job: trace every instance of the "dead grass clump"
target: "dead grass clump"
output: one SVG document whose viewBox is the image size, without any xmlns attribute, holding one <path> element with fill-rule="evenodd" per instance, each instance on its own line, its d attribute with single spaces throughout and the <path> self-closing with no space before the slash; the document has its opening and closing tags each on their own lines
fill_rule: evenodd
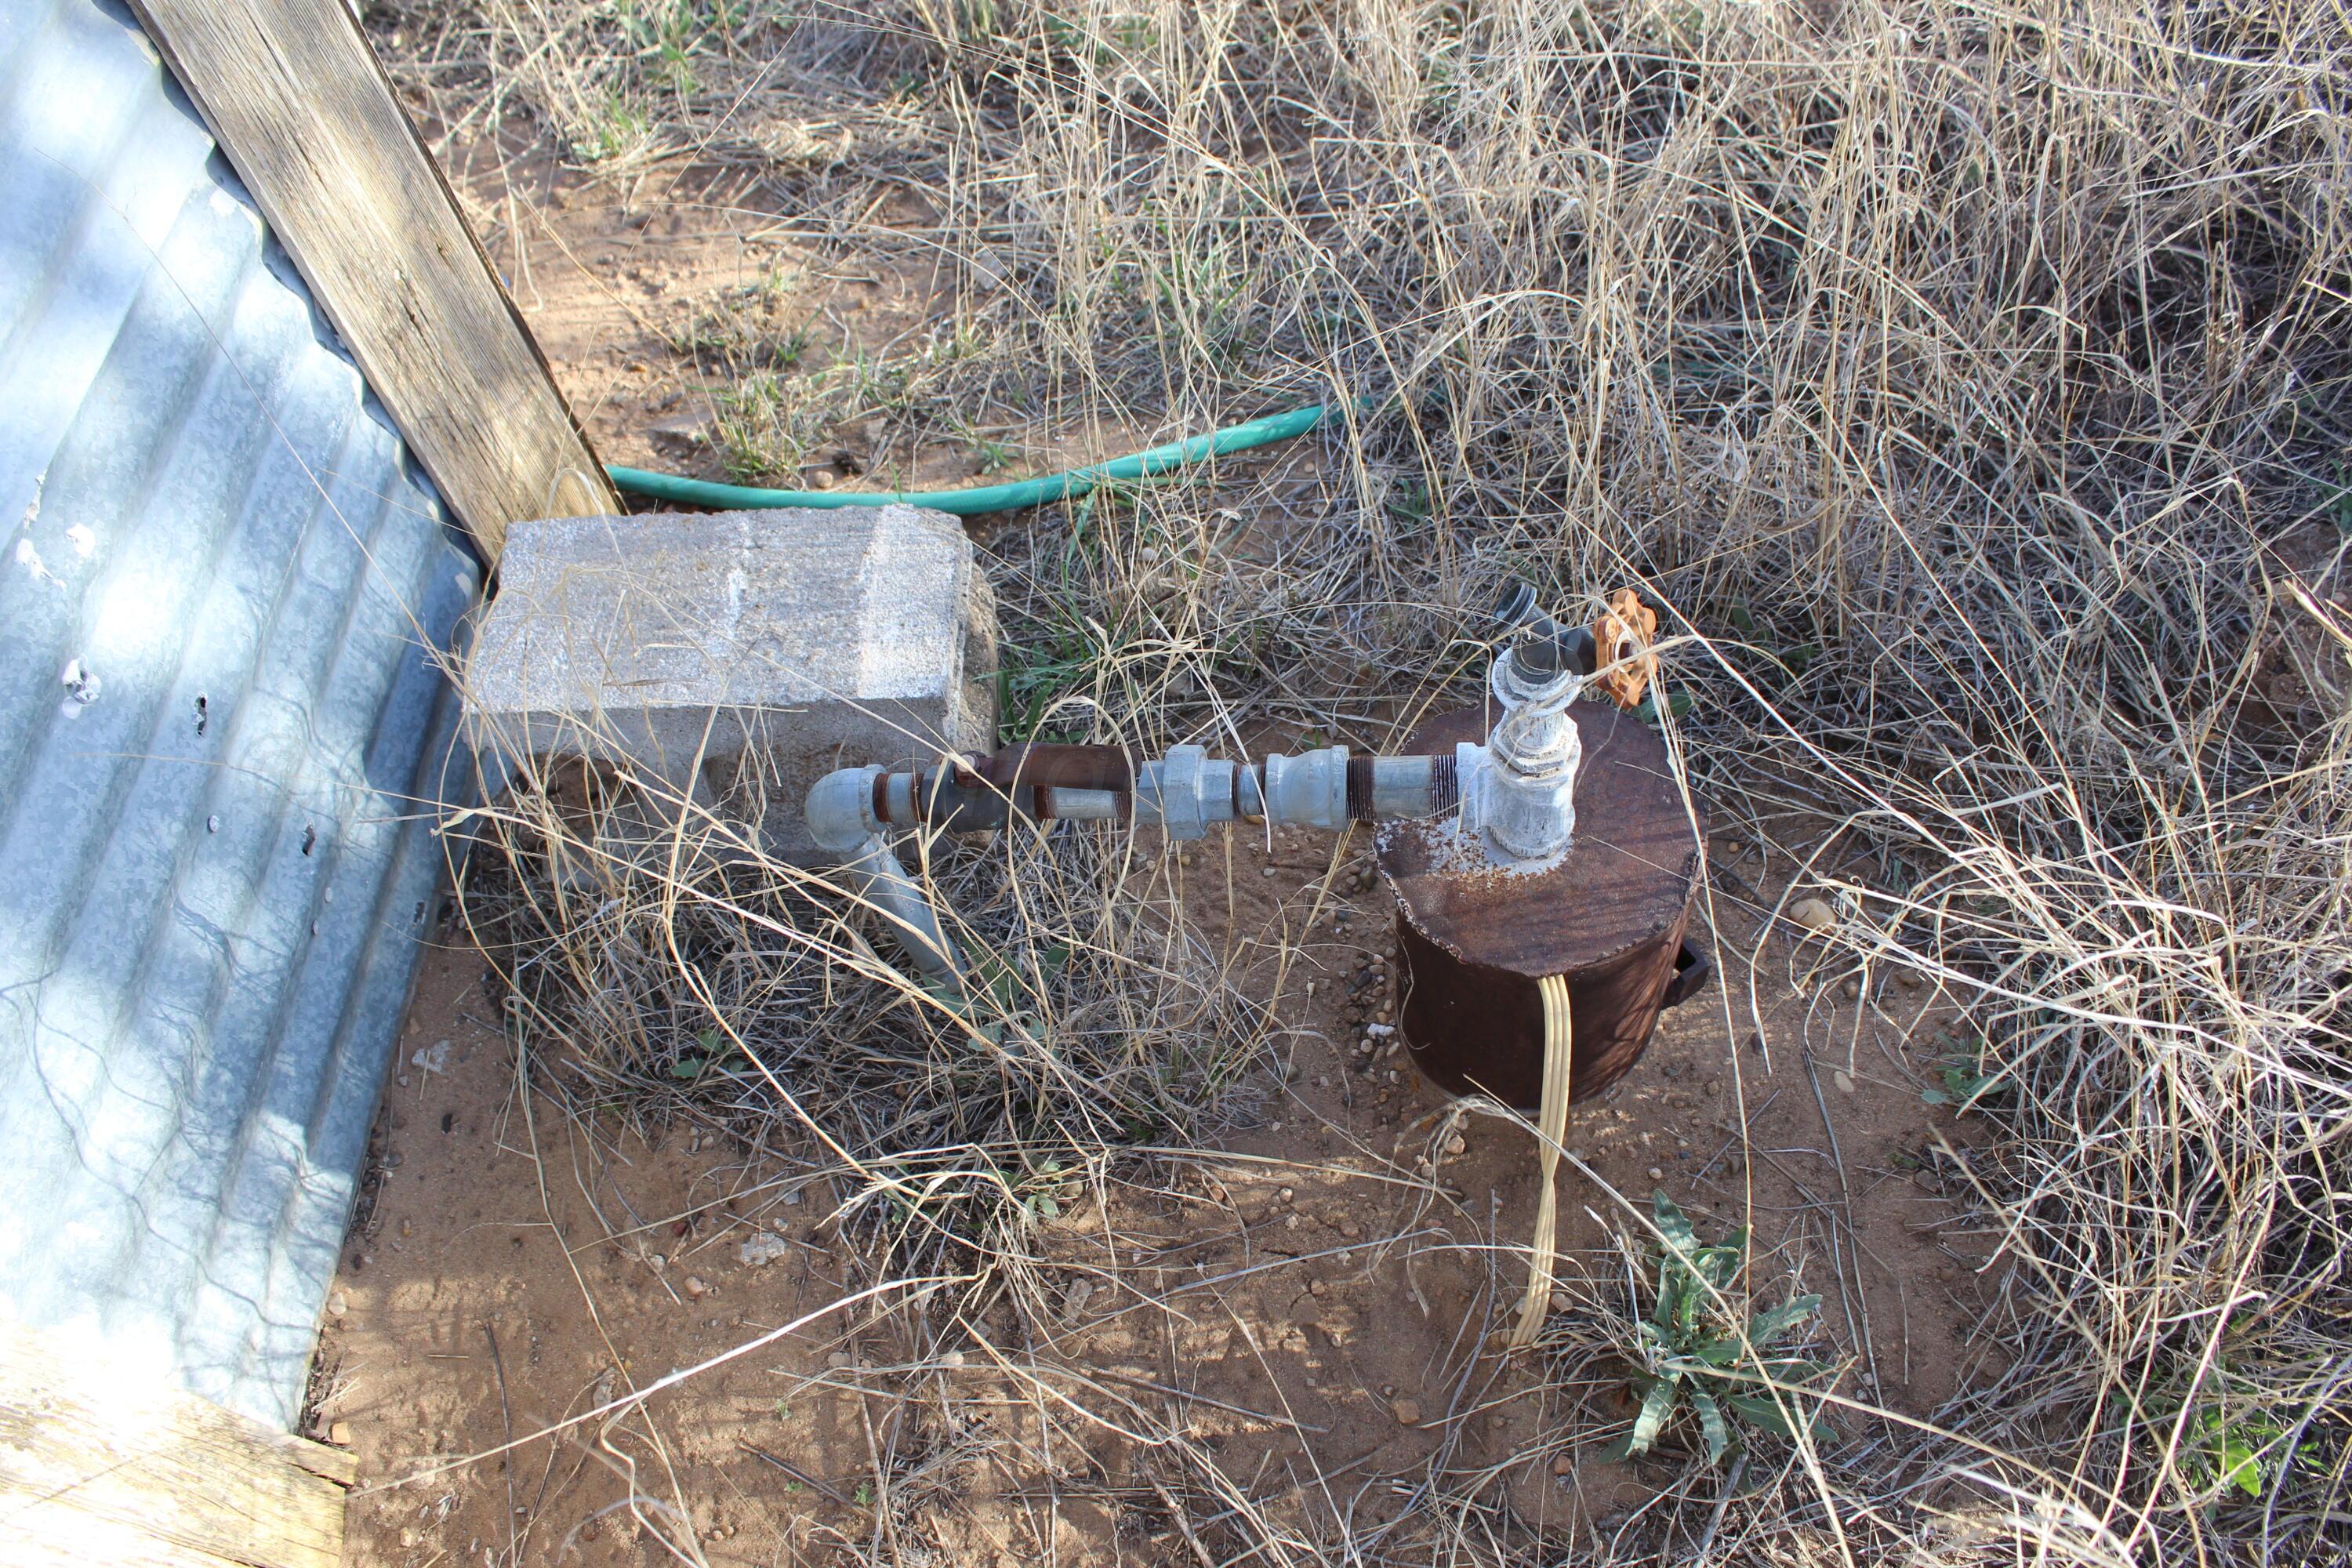
<svg viewBox="0 0 2352 1568">
<path fill-rule="evenodd" d="M 1910 1549 L 1942 1562 L 2035 1550 L 2065 1561 L 2298 1559 L 2340 1549 L 2346 1510 L 2347 982 L 2347 620 L 2336 604 L 2352 436 L 2352 22 L 2332 3 L 1804 5 L 1644 0 L 1619 4 L 969 5 L 849 10 L 768 0 L 738 10 L 668 5 L 697 91 L 655 86 L 665 58 L 600 8 L 430 9 L 403 67 L 418 85 L 491 113 L 525 106 L 584 158 L 599 92 L 641 106 L 629 153 L 747 158 L 830 253 L 925 254 L 945 268 L 970 342 L 952 418 L 1089 458 L 1107 431 L 1163 437 L 1317 396 L 1378 399 L 1296 456 L 1120 507 L 1038 516 L 1003 542 L 1003 596 L 1021 609 L 1011 662 L 1052 699 L 1116 687 L 1139 727 L 1309 723 L 1376 742 L 1463 678 L 1477 607 L 1507 573 L 1580 592 L 1630 576 L 1668 609 L 1688 711 L 1674 739 L 1732 843 L 1791 868 L 1756 821 L 1793 802 L 1838 826 L 1798 850 L 1799 887 L 1839 904 L 1833 961 L 1806 984 L 1923 970 L 1967 1009 L 1955 1083 L 2002 1136 L 1969 1177 L 2023 1284 L 1984 1331 L 2007 1337 L 2013 1370 L 1918 1426 L 1896 1421 L 1732 1489 L 1681 1483 L 1622 1532 L 1579 1544 L 1606 1562 L 1684 1552 L 1798 1562 Z M 844 125 L 852 152 L 820 161 L 744 152 L 795 125 Z M 1461 1514 L 1445 1536 L 1468 1562 L 1513 1556 Z M 912 410 L 908 440 L 954 440 L 947 411 Z M 1100 867 L 1069 863 L 1071 909 Z"/>
<path fill-rule="evenodd" d="M 1122 869 L 1125 847 L 1078 823 L 1007 832 L 986 843 L 938 840 L 918 868 L 971 967 L 963 991 L 911 980 L 887 926 L 834 880 L 769 855 L 738 816 L 714 816 L 625 767 L 596 770 L 593 793 L 580 789 L 577 766 L 538 789 L 512 788 L 476 820 L 477 846 L 461 897 L 467 921 L 512 987 L 507 1003 L 542 1082 L 581 1110 L 614 1108 L 656 1136 L 678 1121 L 709 1127 L 798 1172 L 767 1185 L 761 1207 L 814 1188 L 840 1234 L 866 1237 L 866 1273 L 964 1277 L 967 1302 L 1034 1283 L 1023 1275 L 1039 1222 L 1124 1168 L 1122 1152 L 1211 1136 L 1238 1105 L 1233 1089 L 1254 1063 L 1262 1026 L 1252 1005 L 1217 980 L 1213 957 L 1168 918 L 1163 889 Z"/>
</svg>

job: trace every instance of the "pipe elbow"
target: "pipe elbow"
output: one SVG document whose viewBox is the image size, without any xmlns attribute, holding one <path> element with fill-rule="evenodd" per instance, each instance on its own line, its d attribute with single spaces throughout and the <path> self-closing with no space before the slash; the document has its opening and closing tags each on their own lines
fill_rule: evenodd
<svg viewBox="0 0 2352 1568">
<path fill-rule="evenodd" d="M 882 827 L 873 810 L 875 780 L 886 770 L 871 765 L 838 769 L 819 779 L 808 794 L 804 816 L 813 840 L 820 848 L 845 858 L 857 853 Z"/>
</svg>

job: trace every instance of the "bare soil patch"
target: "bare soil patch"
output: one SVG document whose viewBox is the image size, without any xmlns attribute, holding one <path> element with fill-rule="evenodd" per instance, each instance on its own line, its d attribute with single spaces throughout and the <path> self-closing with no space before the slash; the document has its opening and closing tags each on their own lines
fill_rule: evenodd
<svg viewBox="0 0 2352 1568">
<path fill-rule="evenodd" d="M 1759 1300 L 1801 1279 L 1827 1296 L 1821 1341 L 1851 1399 L 1919 1417 L 2007 1365 L 1997 1323 L 2007 1276 L 1966 1187 L 1969 1128 L 1921 1099 L 1951 1053 L 1933 992 L 1906 971 L 1853 995 L 1832 975 L 1792 987 L 1809 952 L 1785 923 L 1751 969 L 1758 912 L 1726 894 L 1714 942 L 1728 981 L 1672 1014 L 1633 1075 L 1571 1117 L 1570 1146 L 1591 1174 L 1566 1172 L 1559 1311 L 1535 1352 L 1505 1360 L 1480 1348 L 1514 1303 L 1536 1197 L 1531 1137 L 1499 1116 L 1463 1115 L 1380 1043 L 1357 1049 L 1389 994 L 1374 974 L 1391 958 L 1386 893 L 1332 879 L 1359 862 L 1308 835 L 1265 849 L 1241 835 L 1192 846 L 1165 871 L 1246 988 L 1285 981 L 1247 1127 L 1220 1147 L 1134 1158 L 1044 1221 L 1053 1312 L 865 1322 L 859 1237 L 833 1224 L 840 1194 L 779 1124 L 782 1146 L 593 1109 L 519 1082 L 498 967 L 463 945 L 436 955 L 419 989 L 379 1128 L 372 1187 L 322 1340 L 319 1429 L 341 1426 L 362 1461 L 352 1560 L 651 1563 L 695 1550 L 713 1563 L 787 1562 L 888 1545 L 898 1560 L 1186 1563 L 1193 1531 L 1221 1561 L 1238 1507 L 1305 1542 L 1381 1533 L 1432 1484 L 1469 1490 L 1516 1530 L 1574 1539 L 1622 1523 L 1683 1462 L 1605 1463 L 1588 1433 L 1631 1413 L 1607 1323 L 1635 1301 L 1648 1241 L 1626 1208 L 1663 1186 L 1713 1236 L 1749 1223 Z M 597 1408 L 803 1320 L 805 1324 L 607 1418 Z"/>
</svg>

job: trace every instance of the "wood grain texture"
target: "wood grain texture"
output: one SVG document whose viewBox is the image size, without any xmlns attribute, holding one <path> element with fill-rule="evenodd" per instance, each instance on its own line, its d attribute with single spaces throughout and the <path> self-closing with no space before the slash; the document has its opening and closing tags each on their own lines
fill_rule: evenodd
<svg viewBox="0 0 2352 1568">
<path fill-rule="evenodd" d="M 110 1379 L 103 1363 L 33 1331 L 0 1329 L 0 1558 L 11 1564 L 108 1564 L 143 1568 L 340 1568 L 342 1549 L 344 1491 L 355 1476 L 350 1455 L 279 1432 L 190 1395 L 161 1387 L 153 1377 Z"/>
<path fill-rule="evenodd" d="M 494 566 L 509 523 L 530 517 L 619 512 L 622 509 L 526 327 L 467 224 L 441 172 L 408 120 L 345 0 L 131 0 L 132 6 L 426 472 Z"/>
</svg>

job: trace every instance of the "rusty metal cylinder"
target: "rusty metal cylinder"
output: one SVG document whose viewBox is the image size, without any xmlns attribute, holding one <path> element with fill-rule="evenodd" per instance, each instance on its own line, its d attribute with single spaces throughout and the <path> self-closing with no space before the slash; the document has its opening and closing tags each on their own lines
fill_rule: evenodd
<svg viewBox="0 0 2352 1568">
<path fill-rule="evenodd" d="M 1533 1111 L 1540 1100 L 1545 1046 L 1539 980 L 1553 973 L 1567 976 L 1571 1005 L 1571 1100 L 1601 1094 L 1633 1067 L 1648 1043 L 1661 1011 L 1698 991 L 1711 965 L 1684 944 L 1705 844 L 1672 774 L 1663 741 L 1643 723 L 1608 704 L 1581 700 L 1570 708 L 1582 744 L 1573 846 L 1556 866 L 1532 873 L 1490 864 L 1446 817 L 1384 825 L 1378 837 L 1380 868 L 1397 899 L 1402 1030 L 1417 1068 L 1454 1094 L 1484 1093 L 1511 1107 Z M 1404 750 L 1433 754 L 1486 740 L 1492 706 L 1439 715 L 1412 734 Z"/>
</svg>

